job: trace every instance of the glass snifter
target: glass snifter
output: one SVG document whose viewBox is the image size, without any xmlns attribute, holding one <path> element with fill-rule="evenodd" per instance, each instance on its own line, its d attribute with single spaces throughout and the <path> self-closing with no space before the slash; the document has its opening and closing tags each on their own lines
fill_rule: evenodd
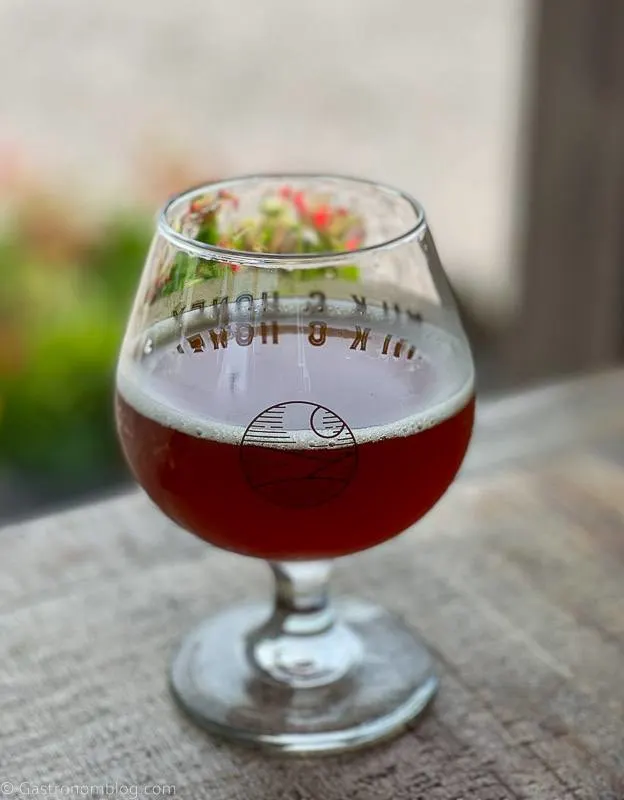
<svg viewBox="0 0 624 800">
<path fill-rule="evenodd" d="M 267 561 L 275 576 L 276 595 L 272 607 L 249 599 L 208 619 L 185 639 L 172 664 L 171 685 L 178 703 L 209 731 L 247 742 L 296 753 L 331 751 L 363 745 L 393 733 L 422 710 L 437 689 L 430 654 L 403 623 L 383 608 L 353 599 L 328 600 L 332 560 L 379 544 L 415 524 L 445 493 L 461 464 L 473 429 L 474 371 L 470 349 L 421 207 L 405 193 L 369 181 L 322 175 L 257 175 L 201 186 L 174 197 L 162 211 L 130 318 L 118 365 L 116 402 L 119 436 L 135 477 L 152 499 L 174 522 L 213 545 Z"/>
</svg>

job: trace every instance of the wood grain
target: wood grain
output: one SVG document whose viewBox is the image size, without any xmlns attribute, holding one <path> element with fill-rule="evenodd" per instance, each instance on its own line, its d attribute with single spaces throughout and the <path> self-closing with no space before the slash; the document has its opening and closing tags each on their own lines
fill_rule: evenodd
<svg viewBox="0 0 624 800">
<path fill-rule="evenodd" d="M 515 800 L 623 800 L 624 791 L 624 372 L 617 370 L 483 405 L 473 446 L 462 475 L 439 506 L 416 528 L 384 546 L 337 564 L 336 588 L 376 599 L 406 617 L 435 652 L 443 685 L 432 712 L 393 742 L 358 754 L 309 762 L 262 757 L 212 740 L 178 713 L 167 692 L 165 667 L 176 642 L 195 621 L 242 596 L 267 595 L 269 579 L 261 563 L 214 550 L 174 528 L 138 493 L 5 529 L 2 533 L 0 708 L 0 780 L 96 785 L 108 781 L 176 784 L 176 797 L 269 800 Z"/>
</svg>

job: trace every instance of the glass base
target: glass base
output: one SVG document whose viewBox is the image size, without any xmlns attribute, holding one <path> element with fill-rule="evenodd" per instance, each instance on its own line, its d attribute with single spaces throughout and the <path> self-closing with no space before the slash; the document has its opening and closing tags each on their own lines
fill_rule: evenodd
<svg viewBox="0 0 624 800">
<path fill-rule="evenodd" d="M 177 702 L 197 723 L 212 733 L 246 744 L 291 754 L 327 753 L 361 747 L 400 733 L 408 722 L 420 714 L 436 692 L 437 684 L 430 654 L 401 621 L 382 608 L 364 602 L 347 600 L 336 604 L 339 631 L 335 645 L 339 648 L 343 637 L 350 649 L 350 667 L 345 671 L 337 672 L 326 682 L 317 680 L 293 686 L 291 681 L 282 681 L 260 666 L 250 653 L 250 642 L 271 616 L 271 608 L 259 606 L 233 607 L 206 621 L 185 639 L 172 664 L 171 687 Z M 336 660 L 336 650 L 325 655 Z M 302 662 L 303 675 L 307 665 Z"/>
</svg>

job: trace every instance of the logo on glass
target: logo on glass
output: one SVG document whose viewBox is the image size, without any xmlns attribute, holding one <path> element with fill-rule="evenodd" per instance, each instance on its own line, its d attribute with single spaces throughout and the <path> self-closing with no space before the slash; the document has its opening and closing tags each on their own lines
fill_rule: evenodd
<svg viewBox="0 0 624 800">
<path fill-rule="evenodd" d="M 316 403 L 304 401 L 289 401 L 269 407 L 255 417 L 245 431 L 240 448 L 241 465 L 247 481 L 251 488 L 272 504 L 293 509 L 305 509 L 326 503 L 337 497 L 348 485 L 354 476 L 357 468 L 357 446 L 353 433 L 345 421 L 333 411 Z"/>
</svg>

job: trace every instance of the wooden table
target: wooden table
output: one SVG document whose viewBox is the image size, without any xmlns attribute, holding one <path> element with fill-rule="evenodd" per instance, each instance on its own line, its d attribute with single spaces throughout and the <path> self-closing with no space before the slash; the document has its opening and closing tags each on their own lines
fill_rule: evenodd
<svg viewBox="0 0 624 800">
<path fill-rule="evenodd" d="M 616 800 L 624 798 L 624 372 L 617 371 L 504 399 L 481 407 L 477 432 L 463 474 L 442 503 L 413 531 L 377 549 L 338 564 L 338 588 L 375 598 L 405 616 L 427 641 L 437 656 L 443 686 L 431 714 L 400 738 L 371 750 L 323 760 L 298 761 L 269 758 L 213 741 L 176 710 L 166 688 L 165 665 L 178 638 L 202 616 L 240 597 L 268 592 L 267 570 L 259 563 L 214 550 L 174 528 L 137 493 L 5 529 L 1 538 L 0 791 L 10 795 L 9 780 L 24 790 L 42 783 L 85 786 L 117 783 L 117 796 L 131 796 L 132 786 L 174 784 L 177 797 L 223 800 L 401 800 L 506 800 L 513 797 L 546 800 Z"/>
</svg>

